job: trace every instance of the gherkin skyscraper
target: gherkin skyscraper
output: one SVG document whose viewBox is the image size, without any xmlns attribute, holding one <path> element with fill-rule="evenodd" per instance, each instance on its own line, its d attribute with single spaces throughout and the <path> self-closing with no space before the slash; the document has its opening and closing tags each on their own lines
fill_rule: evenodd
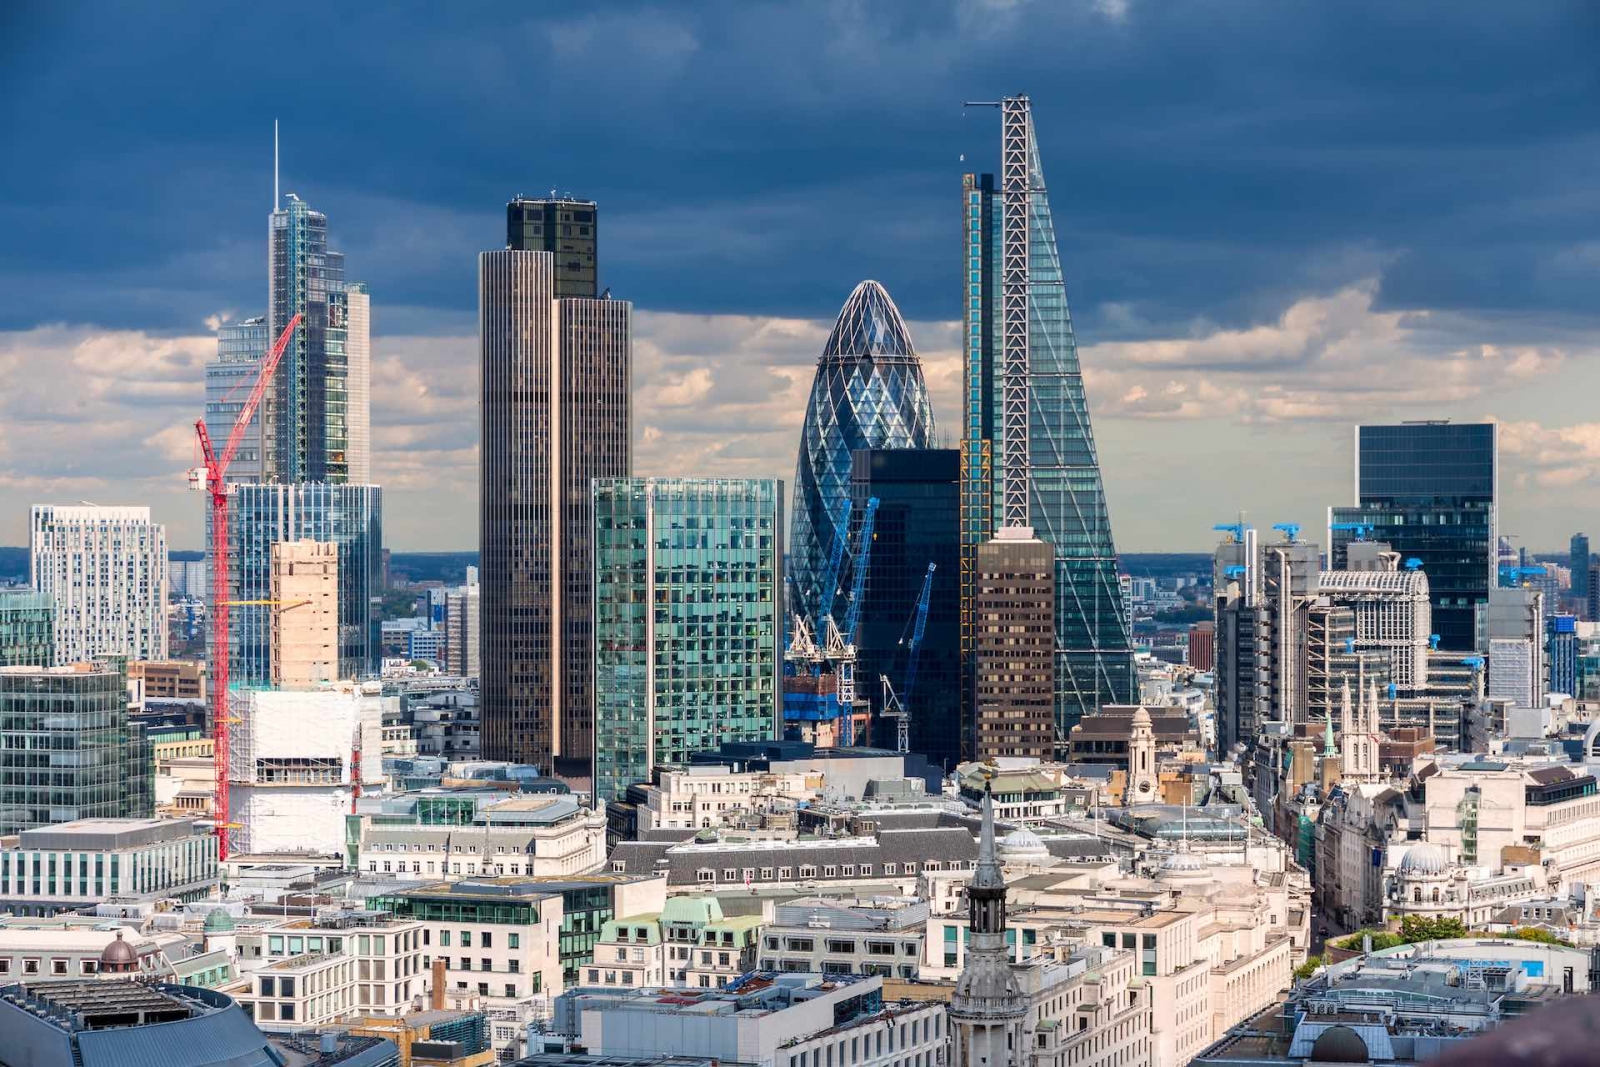
<svg viewBox="0 0 1600 1067">
<path fill-rule="evenodd" d="M 964 416 L 962 451 L 962 635 L 966 704 L 974 707 L 977 621 L 974 617 L 977 548 L 1003 527 L 1032 527 L 1035 536 L 1055 547 L 1055 716 L 1058 742 L 1082 716 L 1107 703 L 1133 703 L 1137 693 L 1128 610 L 1118 578 L 1117 560 L 1063 278 L 1052 213 L 1039 156 L 1028 97 L 1018 95 L 998 102 L 1002 118 L 1000 184 L 990 175 L 965 175 L 963 192 Z"/>
<path fill-rule="evenodd" d="M 822 590 L 843 505 L 849 501 L 853 451 L 864 449 L 928 448 L 933 437 L 933 415 L 921 368 L 904 322 L 891 297 L 878 282 L 862 281 L 846 301 L 819 359 L 803 424 L 795 480 L 790 547 L 790 610 L 816 622 L 835 608 L 836 589 Z M 850 544 L 836 578 L 841 582 L 850 572 Z"/>
</svg>

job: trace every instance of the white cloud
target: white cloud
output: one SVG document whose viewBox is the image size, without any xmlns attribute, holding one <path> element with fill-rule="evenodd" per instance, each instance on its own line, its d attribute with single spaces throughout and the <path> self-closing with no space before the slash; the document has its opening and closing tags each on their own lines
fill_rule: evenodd
<svg viewBox="0 0 1600 1067">
<path fill-rule="evenodd" d="M 1119 533 L 1131 546 L 1172 547 L 1192 542 L 1189 517 L 1174 518 L 1175 501 L 1199 497 L 1199 510 L 1238 494 L 1236 460 L 1222 460 L 1214 449 L 1244 449 L 1262 493 L 1299 491 L 1307 498 L 1300 510 L 1341 497 L 1338 484 L 1284 488 L 1304 476 L 1306 457 L 1343 446 L 1338 424 L 1389 417 L 1473 416 L 1488 408 L 1501 416 L 1508 493 L 1526 493 L 1519 506 L 1554 532 L 1568 517 L 1534 491 L 1600 484 L 1600 426 L 1561 408 L 1568 399 L 1583 413 L 1590 366 L 1599 369 L 1592 339 L 1544 329 L 1522 344 L 1516 323 L 1487 323 L 1464 315 L 1376 309 L 1374 283 L 1299 299 L 1272 322 L 1233 331 L 1199 323 L 1181 336 L 1090 345 L 1081 354 Z M 200 545 L 202 509 L 182 475 L 196 460 L 192 425 L 203 403 L 203 367 L 216 348 L 213 336 L 154 337 L 138 332 L 56 325 L 0 335 L 0 542 L 22 543 L 27 505 L 52 499 L 150 504 L 178 547 Z M 635 470 L 639 473 L 793 478 L 796 444 L 815 365 L 832 321 L 758 316 L 677 314 L 639 310 L 635 317 L 634 410 Z M 473 336 L 378 336 L 374 342 L 373 399 L 374 479 L 386 487 L 387 539 L 398 548 L 458 548 L 476 542 L 478 447 L 477 345 Z M 961 364 L 959 323 L 910 323 L 924 367 L 942 443 L 954 446 L 960 427 Z"/>
</svg>

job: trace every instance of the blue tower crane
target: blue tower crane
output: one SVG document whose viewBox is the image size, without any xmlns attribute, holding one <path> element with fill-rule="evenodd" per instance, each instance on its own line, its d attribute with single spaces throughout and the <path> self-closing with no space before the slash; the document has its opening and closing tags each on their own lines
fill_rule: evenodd
<svg viewBox="0 0 1600 1067">
<path fill-rule="evenodd" d="M 1248 567 L 1241 565 L 1229 565 L 1224 568 L 1224 577 L 1231 578 L 1241 576 L 1247 573 Z"/>
<path fill-rule="evenodd" d="M 909 752 L 909 720 L 920 655 L 920 650 L 925 631 L 930 601 L 931 587 L 937 563 L 930 561 L 913 615 L 913 620 L 907 622 L 912 631 L 908 649 L 908 658 L 903 695 L 896 695 L 886 676 L 881 678 L 884 688 L 883 716 L 897 720 L 897 752 Z M 905 644 L 904 631 L 900 643 Z"/>
<path fill-rule="evenodd" d="M 825 619 L 832 616 L 833 603 L 836 597 L 838 580 L 848 536 L 849 519 L 851 512 L 851 501 L 847 498 L 842 501 L 835 522 L 835 533 L 829 563 L 824 575 L 824 580 L 818 590 L 819 602 L 813 606 L 813 620 L 820 634 Z"/>
<path fill-rule="evenodd" d="M 1220 532 L 1226 532 L 1232 534 L 1234 542 L 1242 543 L 1244 539 L 1245 530 L 1251 529 L 1243 521 L 1231 524 L 1215 524 L 1212 530 Z"/>
<path fill-rule="evenodd" d="M 837 698 L 841 714 L 840 725 L 840 738 L 845 747 L 853 743 L 854 667 L 856 655 L 855 641 L 870 561 L 876 513 L 880 504 L 879 498 L 871 496 L 866 503 L 859 535 L 859 542 L 853 566 L 854 572 L 846 610 L 846 621 L 838 646 L 833 646 L 837 656 L 836 672 L 838 677 Z"/>
<path fill-rule="evenodd" d="M 1275 523 L 1272 528 L 1285 534 L 1285 539 L 1290 542 L 1297 540 L 1301 526 L 1297 523 Z"/>
<path fill-rule="evenodd" d="M 1412 557 L 1405 560 L 1404 565 L 1407 570 L 1414 571 L 1423 568 L 1423 562 L 1420 558 Z"/>
<path fill-rule="evenodd" d="M 1503 566 L 1499 568 L 1500 586 L 1507 588 L 1517 588 L 1524 576 L 1544 575 L 1548 572 L 1544 566 Z"/>
</svg>

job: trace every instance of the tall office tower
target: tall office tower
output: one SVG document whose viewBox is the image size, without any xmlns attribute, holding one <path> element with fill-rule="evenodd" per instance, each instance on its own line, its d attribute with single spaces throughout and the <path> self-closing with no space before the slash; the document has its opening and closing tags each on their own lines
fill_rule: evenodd
<svg viewBox="0 0 1600 1067">
<path fill-rule="evenodd" d="M 593 628 L 592 479 L 626 477 L 631 470 L 631 305 L 623 301 L 556 296 L 556 257 L 548 252 L 508 249 L 479 255 L 481 392 L 480 539 L 481 560 L 481 687 L 484 757 L 536 763 L 549 770 L 556 761 L 585 774 L 593 755 Z"/>
<path fill-rule="evenodd" d="M 975 610 L 979 624 L 975 659 L 976 679 L 976 758 L 1015 756 L 1049 759 L 1055 756 L 1055 674 L 1057 659 L 1053 640 L 1056 566 L 1053 546 L 1033 537 L 1026 527 L 1004 527 L 979 547 Z"/>
<path fill-rule="evenodd" d="M 853 454 L 851 492 L 855 515 L 863 515 L 869 498 L 880 500 L 857 637 L 856 686 L 881 714 L 884 694 L 879 677 L 886 677 L 907 711 L 910 750 L 927 756 L 936 765 L 954 766 L 961 759 L 960 736 L 963 717 L 959 686 L 959 451 L 954 449 L 859 450 Z M 893 747 L 897 724 L 878 718 L 872 725 L 872 743 L 878 747 Z M 926 580 L 929 595 L 920 644 L 913 650 L 919 603 Z M 914 658 L 914 686 L 907 690 Z"/>
<path fill-rule="evenodd" d="M 1217 630 L 1215 621 L 1202 621 L 1191 625 L 1187 634 L 1186 665 L 1198 671 L 1208 672 L 1213 670 L 1216 662 L 1216 638 Z"/>
<path fill-rule="evenodd" d="M 287 484 L 269 483 L 236 486 L 230 505 L 228 599 L 235 601 L 265 601 L 273 599 L 273 547 L 282 542 L 315 541 L 337 545 L 338 607 L 338 678 L 358 680 L 377 672 L 381 664 L 380 623 L 374 603 L 382 591 L 379 584 L 382 535 L 382 490 L 372 485 Z M 296 611 L 283 605 L 237 605 L 230 610 L 230 682 L 243 687 L 267 686 L 273 682 L 272 644 L 275 614 Z"/>
<path fill-rule="evenodd" d="M 52 596 L 29 589 L 2 589 L 0 593 L 0 666 L 20 666 L 47 667 L 55 665 L 55 605 Z"/>
<path fill-rule="evenodd" d="M 507 249 L 521 251 L 544 251 L 552 254 L 554 275 L 553 286 L 555 298 L 593 298 L 599 295 L 597 262 L 598 240 L 598 211 L 596 202 L 552 195 L 548 198 L 515 198 L 507 204 Z"/>
<path fill-rule="evenodd" d="M 623 478 L 594 481 L 596 723 L 593 780 L 597 803 L 622 799 L 629 785 L 648 780 L 655 765 L 688 763 L 691 755 L 728 741 L 773 739 L 781 730 L 783 482 L 766 479 Z"/>
<path fill-rule="evenodd" d="M 933 436 L 933 414 L 920 363 L 903 320 L 890 295 L 876 281 L 860 282 L 846 301 L 818 360 L 803 425 L 794 483 L 789 549 L 790 611 L 810 620 L 816 633 L 822 633 L 821 619 L 836 608 L 839 589 L 823 590 L 841 515 L 849 501 L 853 451 L 865 449 L 930 448 Z M 856 546 L 847 543 L 836 579 L 845 586 Z"/>
<path fill-rule="evenodd" d="M 1002 99 L 1001 172 L 998 188 L 991 175 L 964 176 L 963 234 L 965 417 L 963 447 L 963 645 L 969 657 L 977 641 L 975 570 L 978 547 L 1003 526 L 1030 527 L 1055 550 L 1055 717 L 1058 736 L 1065 737 L 1081 716 L 1101 705 L 1134 703 L 1137 692 L 1127 601 L 1118 579 L 1116 556 L 1048 198 L 1027 96 Z"/>
<path fill-rule="evenodd" d="M 331 542 L 300 540 L 271 544 L 271 599 L 276 602 L 271 612 L 270 665 L 272 683 L 275 688 L 302 689 L 339 679 L 338 546 Z"/>
<path fill-rule="evenodd" d="M 13 834 L 25 829 L 86 818 L 153 817 L 153 753 L 141 725 L 131 721 L 124 673 L 106 666 L 80 663 L 61 667 L 0 666 L 0 833 Z"/>
<path fill-rule="evenodd" d="M 1234 536 L 1218 545 L 1214 555 L 1215 653 L 1215 708 L 1219 751 L 1225 755 L 1239 744 L 1253 745 L 1259 725 L 1270 718 L 1267 679 L 1270 648 L 1261 587 L 1260 562 L 1256 530 L 1240 525 Z"/>
<path fill-rule="evenodd" d="M 369 420 L 365 398 L 370 395 L 369 381 L 352 381 L 352 376 L 370 375 L 370 355 L 365 337 L 357 336 L 358 358 L 353 365 L 350 350 L 350 303 L 343 254 L 328 250 L 327 218 L 290 193 L 286 204 L 269 217 L 269 294 L 268 337 L 274 341 L 296 313 L 304 316 L 278 367 L 266 401 L 264 427 L 267 452 L 264 481 L 352 483 L 352 431 L 365 435 Z M 365 330 L 370 312 L 365 286 L 359 286 L 360 329 Z"/>
<path fill-rule="evenodd" d="M 218 329 L 216 359 L 205 366 L 206 401 L 204 419 L 213 442 L 226 442 L 251 391 L 262 359 L 271 345 L 265 317 L 254 317 L 241 322 L 223 324 Z M 260 410 L 253 417 L 227 474 L 228 482 L 258 482 L 264 479 L 263 458 L 265 451 Z M 202 596 L 202 590 L 189 595 Z"/>
<path fill-rule="evenodd" d="M 347 382 L 347 452 L 348 482 L 355 484 L 368 484 L 371 480 L 371 442 L 370 417 L 371 360 L 370 335 L 371 312 L 370 295 L 367 283 L 348 283 L 346 290 L 346 356 L 348 369 Z"/>
<path fill-rule="evenodd" d="M 1577 665 L 1579 644 L 1575 616 L 1563 614 L 1549 616 L 1546 620 L 1547 660 L 1549 664 L 1548 683 L 1549 692 L 1577 696 L 1578 676 Z"/>
<path fill-rule="evenodd" d="M 480 675 L 480 593 L 475 568 L 468 568 L 469 574 L 466 585 L 447 592 L 445 608 L 446 659 L 445 670 L 461 677 L 477 679 Z"/>
<path fill-rule="evenodd" d="M 1444 650 L 1468 652 L 1476 648 L 1474 614 L 1496 582 L 1498 454 L 1495 424 L 1425 423 L 1359 426 L 1356 430 L 1356 506 L 1330 508 L 1330 561 L 1334 570 L 1345 569 L 1345 548 L 1361 533 L 1391 545 L 1403 558 L 1420 560 L 1429 580 L 1434 629 Z"/>
<path fill-rule="evenodd" d="M 135 661 L 167 659 L 166 601 L 168 592 L 166 527 L 150 522 L 150 508 L 42 505 L 31 508 L 30 581 L 33 588 L 52 597 L 55 607 L 55 655 L 58 663 L 85 662 L 100 656 L 122 656 Z"/>
<path fill-rule="evenodd" d="M 1570 542 L 1570 567 L 1571 575 L 1570 594 L 1573 599 L 1586 608 L 1588 593 L 1591 555 L 1589 537 L 1581 532 L 1573 535 Z"/>
</svg>

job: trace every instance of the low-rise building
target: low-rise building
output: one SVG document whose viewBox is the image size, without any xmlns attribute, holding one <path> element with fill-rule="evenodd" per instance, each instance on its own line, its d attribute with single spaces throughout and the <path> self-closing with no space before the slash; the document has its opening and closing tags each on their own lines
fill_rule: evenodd
<svg viewBox="0 0 1600 1067">
<path fill-rule="evenodd" d="M 760 966 L 763 970 L 868 975 L 910 979 L 918 977 L 929 910 L 927 902 L 913 897 L 883 897 L 868 899 L 827 899 L 812 897 L 776 905 L 774 921 L 761 934 Z"/>
<path fill-rule="evenodd" d="M 4 1034 L 6 1063 L 19 1067 L 53 1067 L 58 1064 L 80 1064 L 91 1067 L 151 1062 L 152 1050 L 183 1053 L 166 1061 L 190 1067 L 227 1067 L 284 1062 L 265 1036 L 225 993 L 195 986 L 124 981 L 75 981 L 67 980 L 0 986 L 0 1034 Z M 395 1045 L 378 1039 L 364 1039 L 347 1050 L 346 1064 L 358 1067 L 394 1062 Z"/>
<path fill-rule="evenodd" d="M 179 951 L 180 936 L 156 937 L 120 926 L 114 919 L 77 917 L 52 920 L 31 920 L 0 916 L 0 982 L 28 982 L 91 977 L 106 973 L 158 977 L 172 974 L 167 950 Z"/>
<path fill-rule="evenodd" d="M 19 915 L 47 916 L 75 910 L 109 899 L 132 902 L 166 899 L 189 901 L 212 895 L 220 883 L 217 839 L 207 826 L 185 820 L 125 819 L 85 819 L 27 830 L 0 842 L 0 909 Z"/>
<path fill-rule="evenodd" d="M 295 1031 L 324 1025 L 358 1009 L 355 993 L 355 961 L 346 953 L 303 954 L 275 961 L 248 976 L 248 987 L 239 997 L 240 1003 L 264 1031 Z"/>
<path fill-rule="evenodd" d="M 230 923 L 232 948 L 240 969 L 248 974 L 286 961 L 308 957 L 343 956 L 351 961 L 349 1002 L 351 1009 L 373 1014 L 402 1014 L 427 991 L 428 960 L 431 954 L 426 927 L 420 920 L 395 917 L 380 911 L 324 911 L 311 918 L 278 918 L 267 915 L 254 916 L 240 925 Z"/>
<path fill-rule="evenodd" d="M 356 842 L 356 869 L 417 881 L 481 876 L 572 876 L 599 869 L 605 860 L 605 816 L 582 807 L 572 795 L 508 795 L 479 791 L 461 793 L 465 810 L 473 810 L 467 825 L 434 817 L 442 797 L 436 792 L 403 794 L 381 798 L 379 810 L 351 817 L 351 832 Z"/>
<path fill-rule="evenodd" d="M 796 802 L 813 799 L 824 785 L 821 773 L 758 771 L 735 771 L 725 765 L 713 764 L 674 769 L 658 768 L 653 782 L 635 787 L 643 798 L 637 807 L 637 831 L 642 834 L 655 829 L 698 829 L 724 826 L 732 816 L 754 814 L 793 807 Z"/>
<path fill-rule="evenodd" d="M 1292 1066 L 1314 1063 L 1369 1064 L 1385 1067 L 1451 1058 L 1449 1054 L 1483 1032 L 1568 995 L 1589 992 L 1589 954 L 1585 949 L 1515 940 L 1473 938 L 1406 945 L 1334 964 L 1294 988 L 1287 999 L 1261 1008 L 1202 1051 L 1193 1062 L 1201 1067 Z"/>
<path fill-rule="evenodd" d="M 939 1067 L 948 1062 L 948 1036 L 943 1003 L 925 1001 L 884 1003 L 882 978 L 754 972 L 721 990 L 656 988 L 628 991 L 579 988 L 558 999 L 552 1028 L 587 1050 L 591 1057 L 708 1057 L 715 1061 L 793 1067 L 888 1067 L 892 1064 Z"/>
<path fill-rule="evenodd" d="M 127 664 L 127 677 L 136 704 L 142 704 L 148 700 L 169 700 L 204 701 L 206 697 L 206 666 L 203 662 L 180 660 L 132 661 Z"/>
</svg>

